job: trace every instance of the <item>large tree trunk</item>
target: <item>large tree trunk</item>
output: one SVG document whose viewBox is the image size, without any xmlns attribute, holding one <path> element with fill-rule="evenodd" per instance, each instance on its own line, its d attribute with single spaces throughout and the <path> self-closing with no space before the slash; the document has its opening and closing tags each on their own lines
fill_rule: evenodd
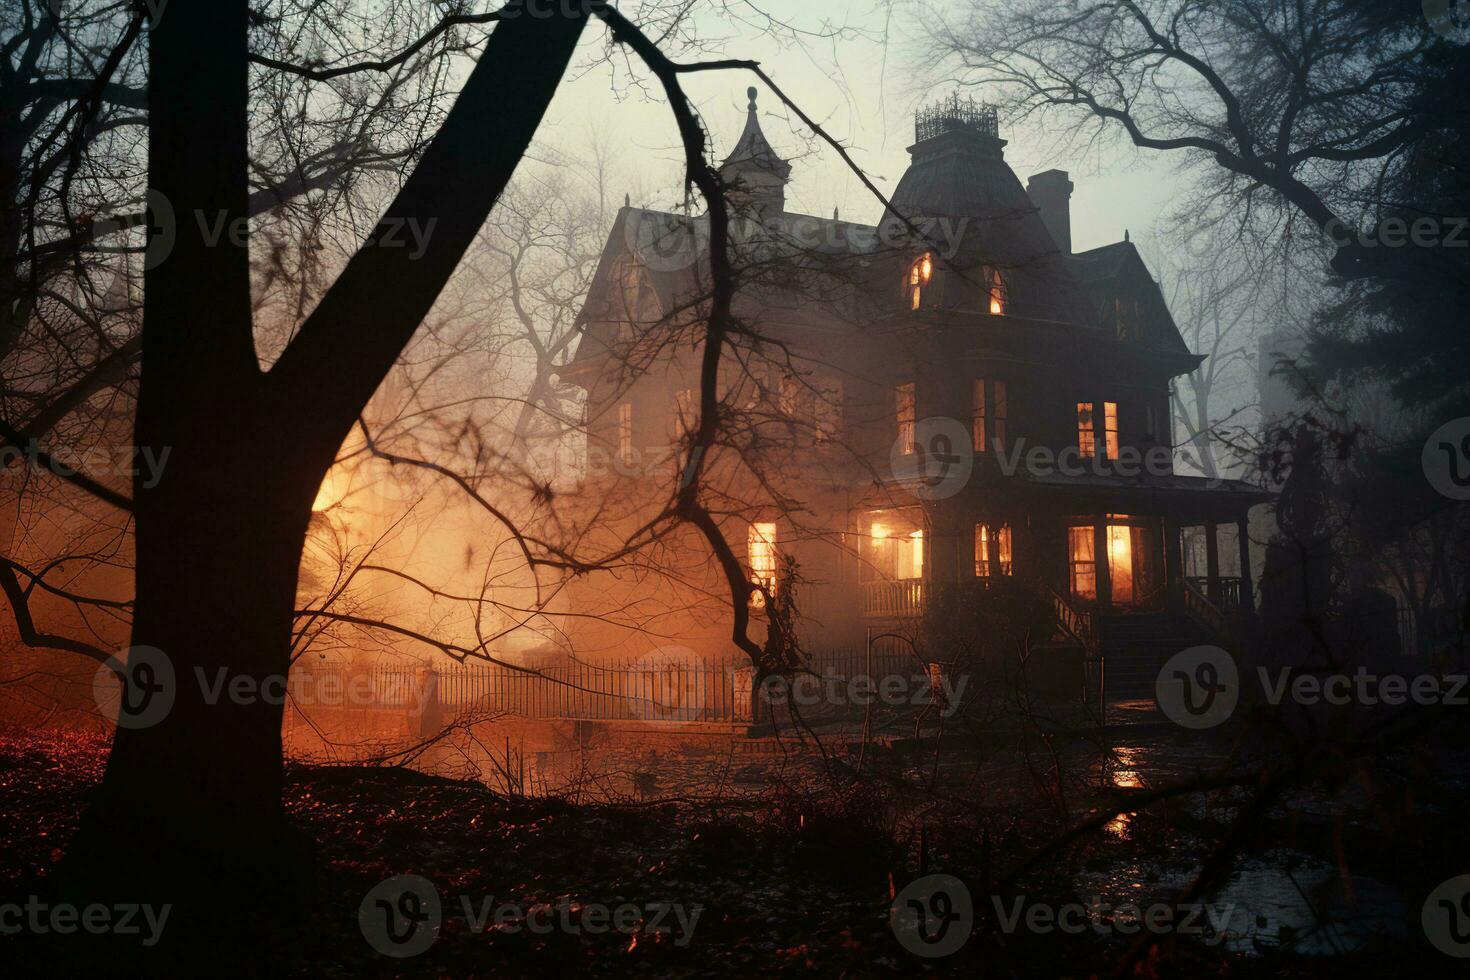
<svg viewBox="0 0 1470 980">
<path fill-rule="evenodd" d="M 429 149 L 384 218 L 435 221 L 425 254 L 411 256 L 400 237 L 376 233 L 353 258 L 273 370 L 261 372 L 253 346 L 248 251 L 228 226 L 248 214 L 246 0 L 172 4 L 150 36 L 150 188 L 172 214 L 172 247 L 148 263 L 136 444 L 170 451 L 167 468 L 154 487 L 135 481 L 136 593 L 132 646 L 157 648 L 172 674 L 172 708 L 146 727 L 119 727 L 101 791 L 86 815 L 62 876 L 77 890 L 119 901 L 169 902 L 175 907 L 165 942 L 196 954 L 230 936 L 253 954 L 271 943 L 239 918 L 299 911 L 291 871 L 298 865 L 282 818 L 282 706 L 273 694 L 287 672 L 299 560 L 316 490 L 357 415 L 391 367 L 478 231 L 522 155 L 567 65 L 587 16 L 520 17 L 500 23 Z M 224 934 L 215 931 L 222 913 L 232 920 Z"/>
</svg>

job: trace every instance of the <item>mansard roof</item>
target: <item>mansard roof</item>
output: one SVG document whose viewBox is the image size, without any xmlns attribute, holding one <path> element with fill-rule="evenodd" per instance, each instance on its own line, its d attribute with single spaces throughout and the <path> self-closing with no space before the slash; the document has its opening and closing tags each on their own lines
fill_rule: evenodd
<svg viewBox="0 0 1470 980">
<path fill-rule="evenodd" d="M 1004 140 L 999 137 L 993 108 L 953 100 L 919 114 L 916 130 L 917 141 L 908 148 L 912 161 L 893 193 L 879 228 L 887 241 L 902 236 L 907 222 L 920 228 L 939 226 L 953 229 L 937 245 L 942 261 L 961 270 L 972 270 L 984 264 L 999 269 L 1006 278 L 1015 314 L 1034 318 L 1093 324 L 1093 319 L 1067 256 L 1063 256 L 1017 176 L 1003 158 Z"/>
</svg>

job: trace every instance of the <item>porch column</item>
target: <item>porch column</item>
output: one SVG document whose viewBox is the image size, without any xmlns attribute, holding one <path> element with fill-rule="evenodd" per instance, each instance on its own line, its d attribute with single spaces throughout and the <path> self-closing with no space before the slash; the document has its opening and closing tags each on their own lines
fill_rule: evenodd
<svg viewBox="0 0 1470 980">
<path fill-rule="evenodd" d="M 1248 511 L 1237 520 L 1240 569 L 1240 585 L 1239 600 L 1242 614 L 1248 617 L 1254 614 L 1253 588 L 1251 566 L 1250 543 L 1248 532 Z"/>
<path fill-rule="evenodd" d="M 1104 513 L 1096 515 L 1093 527 L 1094 539 L 1094 558 L 1097 601 L 1099 605 L 1111 604 L 1112 596 L 1110 573 L 1110 559 L 1107 526 L 1107 515 Z"/>
<path fill-rule="evenodd" d="M 1219 565 L 1219 553 L 1217 535 L 1217 523 L 1213 518 L 1205 521 L 1207 576 L 1207 596 L 1212 604 L 1218 606 L 1221 601 L 1221 589 Z"/>
<path fill-rule="evenodd" d="M 1163 522 L 1163 542 L 1166 590 L 1170 597 L 1178 599 L 1182 593 L 1183 583 L 1183 571 L 1181 533 L 1181 527 L 1176 520 L 1165 518 Z"/>
</svg>

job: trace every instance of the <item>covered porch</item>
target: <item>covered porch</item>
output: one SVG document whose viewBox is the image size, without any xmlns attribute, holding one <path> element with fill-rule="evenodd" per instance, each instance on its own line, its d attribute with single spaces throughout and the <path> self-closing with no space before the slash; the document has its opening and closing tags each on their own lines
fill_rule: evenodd
<svg viewBox="0 0 1470 980">
<path fill-rule="evenodd" d="M 1121 480 L 1103 477 L 1067 478 L 1058 485 L 1032 479 L 1001 508 L 981 508 L 963 499 L 855 512 L 853 516 L 863 617 L 886 619 L 922 616 L 928 594 L 946 584 L 980 584 L 1014 576 L 1036 582 L 1082 610 L 1109 610 L 1122 613 L 1176 608 L 1215 625 L 1255 611 L 1248 518 L 1250 507 L 1270 499 L 1269 493 L 1239 482 L 1174 476 Z M 1186 537 L 1200 543 L 1198 560 L 1186 560 Z"/>
</svg>

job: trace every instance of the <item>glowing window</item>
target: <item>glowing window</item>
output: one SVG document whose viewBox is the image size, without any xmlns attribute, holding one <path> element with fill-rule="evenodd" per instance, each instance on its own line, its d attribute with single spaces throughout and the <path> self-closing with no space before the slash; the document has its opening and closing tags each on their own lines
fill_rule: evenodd
<svg viewBox="0 0 1470 980">
<path fill-rule="evenodd" d="M 1078 444 L 1081 455 L 1086 458 L 1093 458 L 1096 453 L 1096 433 L 1093 420 L 1093 402 L 1077 402 L 1077 411 Z"/>
<path fill-rule="evenodd" d="M 777 530 L 775 522 L 757 522 L 750 525 L 748 533 L 748 561 L 752 583 L 764 586 L 773 595 L 777 586 Z M 759 606 L 764 604 L 764 596 L 758 591 L 752 594 L 751 604 Z"/>
<path fill-rule="evenodd" d="M 1012 548 L 1012 533 L 1009 524 L 1003 524 L 993 529 L 987 524 L 977 524 L 975 530 L 975 572 L 978 577 L 991 577 L 992 559 L 999 568 L 999 574 L 1003 576 L 1011 576 L 1013 567 Z"/>
<path fill-rule="evenodd" d="M 992 315 L 1003 315 L 1008 312 L 1009 303 L 1007 286 L 998 269 L 990 266 L 984 266 L 981 270 L 983 308 Z"/>
<path fill-rule="evenodd" d="M 1117 402 L 1104 402 L 1104 411 L 1105 454 L 1108 459 L 1117 459 L 1119 455 L 1119 435 Z"/>
<path fill-rule="evenodd" d="M 633 450 L 633 411 L 631 403 L 625 402 L 618 406 L 617 424 L 618 438 L 618 454 L 625 464 L 631 462 Z"/>
<path fill-rule="evenodd" d="M 896 388 L 896 414 L 898 438 L 903 455 L 915 452 L 915 430 L 916 412 L 914 383 L 909 383 Z"/>
<path fill-rule="evenodd" d="M 1072 527 L 1068 528 L 1069 546 L 1070 590 L 1073 595 L 1081 599 L 1095 600 L 1097 596 L 1094 530 L 1092 525 Z"/>
<path fill-rule="evenodd" d="M 920 308 L 922 303 L 921 296 L 922 288 L 931 282 L 934 266 L 932 253 L 925 252 L 917 259 L 911 265 L 905 280 L 905 288 L 909 297 L 910 308 L 916 310 Z"/>
</svg>

